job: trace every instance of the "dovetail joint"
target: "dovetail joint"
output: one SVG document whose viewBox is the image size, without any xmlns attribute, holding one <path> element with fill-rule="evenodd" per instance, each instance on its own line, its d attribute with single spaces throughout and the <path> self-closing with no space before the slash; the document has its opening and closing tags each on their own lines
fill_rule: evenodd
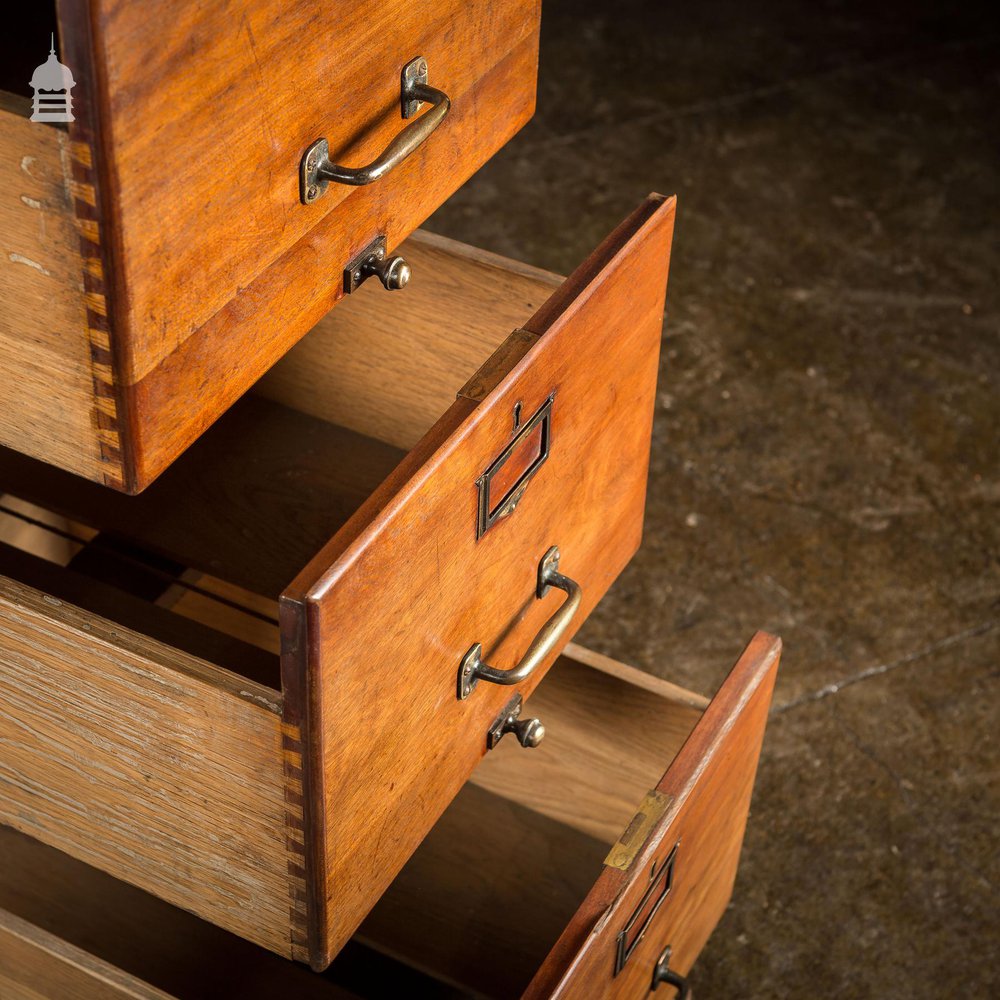
<svg viewBox="0 0 1000 1000">
<path fill-rule="evenodd" d="M 305 838 L 303 773 L 302 769 L 303 749 L 300 726 L 282 722 L 282 751 L 285 779 L 285 819 L 289 896 L 289 918 L 291 954 L 293 958 L 302 961 L 308 961 L 307 880 L 305 865 Z"/>
</svg>

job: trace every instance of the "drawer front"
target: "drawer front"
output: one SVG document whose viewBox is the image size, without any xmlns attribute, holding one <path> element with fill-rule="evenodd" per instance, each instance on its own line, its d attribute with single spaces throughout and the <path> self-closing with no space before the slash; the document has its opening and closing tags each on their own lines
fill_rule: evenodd
<svg viewBox="0 0 1000 1000">
<path fill-rule="evenodd" d="M 181 5 L 165 0 L 137 4 L 112 0 L 59 0 L 62 57 L 76 76 L 72 141 L 76 214 L 87 237 L 71 289 L 84 280 L 93 317 L 72 332 L 86 345 L 88 328 L 97 326 L 95 363 L 114 369 L 113 387 L 94 412 L 108 416 L 126 491 L 141 490 L 311 327 L 343 294 L 343 270 L 355 255 L 381 234 L 391 251 L 526 122 L 534 111 L 539 16 L 539 0 L 445 0 L 431 4 L 385 2 L 365 7 L 256 0 L 234 8 L 224 0 Z M 373 162 L 402 130 L 433 109 L 429 99 L 409 123 L 401 114 L 401 73 L 416 56 L 427 60 L 427 84 L 448 96 L 451 110 L 413 154 L 374 181 L 360 186 L 335 181 L 312 204 L 303 204 L 299 185 L 302 155 L 317 139 L 327 140 L 331 164 L 354 168 Z"/>
<path fill-rule="evenodd" d="M 525 993 L 525 1000 L 548 998 L 643 998 L 653 986 L 663 996 L 683 995 L 683 979 L 721 917 L 732 892 L 781 646 L 777 638 L 759 632 L 748 646 L 677 757 L 608 856 L 601 875 Z"/>
<path fill-rule="evenodd" d="M 288 722 L 298 726 L 305 754 L 307 881 L 316 889 L 309 906 L 313 962 L 325 965 L 401 867 L 486 751 L 487 731 L 516 690 L 526 696 L 630 558 L 640 541 L 674 201 L 651 195 L 495 355 L 399 469 L 304 571 L 283 598 L 284 684 Z M 499 671 L 513 668 L 547 627 L 553 633 L 535 657 L 535 670 L 514 688 L 482 680 L 463 699 L 458 676 L 470 650 L 480 646 L 483 661 Z M 539 597 L 538 566 L 552 546 L 560 549 L 559 571 L 581 588 L 562 581 Z"/>
</svg>

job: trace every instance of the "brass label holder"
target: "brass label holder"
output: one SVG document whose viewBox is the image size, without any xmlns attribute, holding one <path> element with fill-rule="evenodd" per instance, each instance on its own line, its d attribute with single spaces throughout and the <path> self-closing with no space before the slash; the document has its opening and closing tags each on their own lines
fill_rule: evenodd
<svg viewBox="0 0 1000 1000">
<path fill-rule="evenodd" d="M 551 426 L 554 397 L 553 392 L 525 424 L 520 424 L 520 403 L 515 409 L 515 427 L 512 439 L 476 482 L 478 489 L 477 528 L 477 540 L 483 537 L 494 524 L 513 513 L 531 480 L 547 460 L 551 450 L 552 431 Z M 538 454 L 499 500 L 493 498 L 493 482 L 508 462 L 540 426 L 541 432 Z"/>
<path fill-rule="evenodd" d="M 661 866 L 651 872 L 650 884 L 627 922 L 617 936 L 614 975 L 618 975 L 643 939 L 651 923 L 672 889 L 675 865 L 680 842 L 678 840 Z"/>
</svg>

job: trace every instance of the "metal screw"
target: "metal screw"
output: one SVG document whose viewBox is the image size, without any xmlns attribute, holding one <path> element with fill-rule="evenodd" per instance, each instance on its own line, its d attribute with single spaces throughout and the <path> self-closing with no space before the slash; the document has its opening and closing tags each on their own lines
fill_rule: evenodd
<svg viewBox="0 0 1000 1000">
<path fill-rule="evenodd" d="M 313 200 L 317 197 L 318 191 L 317 187 L 314 185 L 310 185 L 307 190 L 307 196 L 309 200 Z"/>
</svg>

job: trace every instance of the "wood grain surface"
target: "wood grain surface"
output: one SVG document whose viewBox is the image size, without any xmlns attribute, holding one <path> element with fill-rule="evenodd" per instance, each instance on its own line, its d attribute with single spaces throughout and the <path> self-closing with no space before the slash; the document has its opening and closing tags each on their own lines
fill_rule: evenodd
<svg viewBox="0 0 1000 1000">
<path fill-rule="evenodd" d="M 254 592 L 274 599 L 361 505 L 403 456 L 401 450 L 260 397 L 248 396 L 232 409 L 152 487 L 139 497 L 122 496 L 9 449 L 0 449 L 0 490 L 13 493 L 156 553 Z"/>
<path fill-rule="evenodd" d="M 534 596 L 538 562 L 552 544 L 562 547 L 562 571 L 582 582 L 584 600 L 566 641 L 639 546 L 674 202 L 657 196 L 648 199 L 581 268 L 526 327 L 539 339 L 484 402 L 460 398 L 386 482 L 302 572 L 282 597 L 283 677 L 286 711 L 302 729 L 306 758 L 307 881 L 317 894 L 310 901 L 313 965 L 324 967 L 469 775 L 485 748 L 485 732 L 512 692 L 483 683 L 466 702 L 456 700 L 457 667 L 472 643 L 481 642 L 489 661 L 512 667 L 562 597 L 556 592 L 540 602 Z M 552 455 L 533 480 L 515 512 L 476 542 L 476 480 L 509 441 L 516 402 L 530 415 L 554 391 Z M 538 676 L 520 687 L 529 694 Z"/>
<path fill-rule="evenodd" d="M 548 998 L 614 998 L 646 995 L 658 955 L 667 944 L 672 946 L 671 969 L 685 975 L 724 911 L 730 897 L 738 863 L 758 759 L 780 655 L 780 639 L 757 632 L 674 761 L 655 788 L 670 801 L 668 809 L 646 838 L 628 870 L 606 867 L 525 993 L 525 1000 Z M 676 844 L 677 852 L 670 892 L 622 971 L 614 975 L 616 940 L 649 885 L 651 869 L 661 866 Z"/>
<path fill-rule="evenodd" d="M 84 267 L 67 170 L 72 150 L 65 131 L 28 121 L 29 103 L 0 95 L 0 346 L 0 442 L 103 483 L 107 464 L 102 457 L 96 425 L 94 373 L 87 335 L 87 311 L 82 279 Z"/>
<path fill-rule="evenodd" d="M 346 262 L 380 233 L 393 250 L 476 169 L 517 132 L 534 112 L 540 0 L 452 0 L 432 5 L 385 3 L 347 20 L 341 7 L 253 0 L 234 15 L 225 0 L 178 8 L 168 0 L 136 5 L 118 0 L 57 0 L 61 54 L 77 77 L 71 134 L 26 122 L 22 99 L 5 96 L 0 117 L 0 179 L 8 195 L 0 204 L 0 228 L 11 245 L 0 267 L 14 315 L 0 326 L 0 343 L 25 373 L 23 419 L 11 425 L 5 443 L 132 494 L 148 485 L 343 296 L 341 273 Z M 298 165 L 306 145 L 325 135 L 335 161 L 356 166 L 374 157 L 404 125 L 399 113 L 399 70 L 417 54 L 428 58 L 431 83 L 450 94 L 452 111 L 427 143 L 388 175 L 366 188 L 333 184 L 323 198 L 308 207 L 299 203 Z M 47 414 L 44 436 L 30 416 L 51 385 L 61 411 Z M 29 312 L 40 287 L 60 309 Z M 19 175 L 25 157 L 39 166 L 34 182 Z M 38 343 L 57 348 L 53 355 L 39 354 Z"/>
<path fill-rule="evenodd" d="M 512 738 L 506 738 L 479 764 L 470 781 L 611 846 L 634 815 L 636 805 L 656 783 L 703 713 L 699 708 L 648 689 L 574 659 L 572 654 L 562 656 L 525 703 L 521 717 L 538 717 L 547 729 L 542 744 L 528 753 Z"/>
<path fill-rule="evenodd" d="M 289 882 L 279 693 L 5 578 L 0 578 L 0 742 L 5 748 L 0 765 L 0 820 L 280 953 L 289 954 Z"/>
<path fill-rule="evenodd" d="M 150 0 L 140 6 L 120 0 L 95 0 L 90 5 L 95 32 L 93 60 L 99 67 L 96 100 L 108 118 L 101 140 L 112 170 L 111 213 L 128 301 L 115 329 L 125 348 L 123 378 L 129 384 L 140 380 L 326 218 L 337 222 L 341 266 L 385 227 L 379 208 L 391 205 L 389 244 L 393 247 L 521 125 L 533 104 L 534 76 L 506 80 L 505 93 L 491 104 L 479 101 L 478 83 L 524 42 L 534 45 L 538 28 L 538 0 L 445 0 L 430 6 L 386 2 L 355 18 L 339 7 L 251 0 L 235 15 L 222 0 L 179 8 L 170 0 Z M 401 66 L 419 54 L 429 59 L 430 82 L 451 95 L 453 111 L 419 151 L 368 189 L 332 184 L 324 197 L 310 207 L 299 203 L 298 165 L 303 151 L 316 137 L 327 136 L 335 163 L 362 164 L 375 157 L 404 126 L 398 110 Z M 323 296 L 339 285 L 339 272 L 330 272 Z M 297 296 L 313 294 L 302 282 L 288 286 Z M 63 0 L 64 17 L 73 2 Z"/>
<path fill-rule="evenodd" d="M 673 204 L 657 196 L 646 201 L 523 326 L 523 350 L 493 355 L 481 393 L 461 395 L 379 486 L 374 486 L 400 458 L 397 449 L 360 438 L 356 459 L 345 460 L 345 442 L 361 436 L 265 398 L 247 398 L 141 499 L 117 498 L 9 451 L 1 457 L 0 482 L 15 483 L 22 494 L 240 587 L 273 598 L 293 570 L 309 561 L 282 599 L 283 717 L 278 765 L 285 773 L 285 811 L 278 827 L 307 842 L 304 869 L 288 873 L 293 895 L 285 933 L 309 910 L 312 962 L 325 966 L 455 793 L 484 752 L 486 730 L 512 692 L 483 684 L 465 704 L 454 698 L 458 663 L 473 641 L 483 642 L 488 659 L 511 666 L 562 596 L 534 599 L 536 563 L 551 543 L 563 547 L 563 571 L 581 580 L 586 595 L 575 629 L 639 544 Z M 515 514 L 475 541 L 476 479 L 510 439 L 515 402 L 528 414 L 554 391 L 553 454 L 528 489 Z M 519 286 L 533 308 L 547 279 L 514 267 L 507 287 Z M 465 378 L 474 352 L 441 370 L 441 380 Z M 378 399 L 377 378 L 359 367 L 355 382 Z M 502 261 L 481 257 L 474 266 L 502 273 Z M 429 350 L 449 341 L 428 325 Z M 455 248 L 437 243 L 432 250 L 454 259 Z M 474 300 L 490 282 L 477 280 Z M 611 766 L 599 753 L 594 766 Z M 520 688 L 529 694 L 537 678 Z"/>
<path fill-rule="evenodd" d="M 64 602 L 161 643 L 251 680 L 273 692 L 275 702 L 280 690 L 279 661 L 273 647 L 255 642 L 258 620 L 253 620 L 252 630 L 245 627 L 246 615 L 241 618 L 242 629 L 227 628 L 227 616 L 220 617 L 218 609 L 211 616 L 202 609 L 200 613 L 185 614 L 186 609 L 174 611 L 128 593 L 119 586 L 100 581 L 76 569 L 55 565 L 17 547 L 0 542 L 0 574 L 41 592 L 58 602 Z M 211 589 L 214 585 L 209 581 L 206 589 Z M 216 609 L 222 607 L 213 601 Z M 199 584 L 206 582 L 199 577 Z"/>
</svg>

